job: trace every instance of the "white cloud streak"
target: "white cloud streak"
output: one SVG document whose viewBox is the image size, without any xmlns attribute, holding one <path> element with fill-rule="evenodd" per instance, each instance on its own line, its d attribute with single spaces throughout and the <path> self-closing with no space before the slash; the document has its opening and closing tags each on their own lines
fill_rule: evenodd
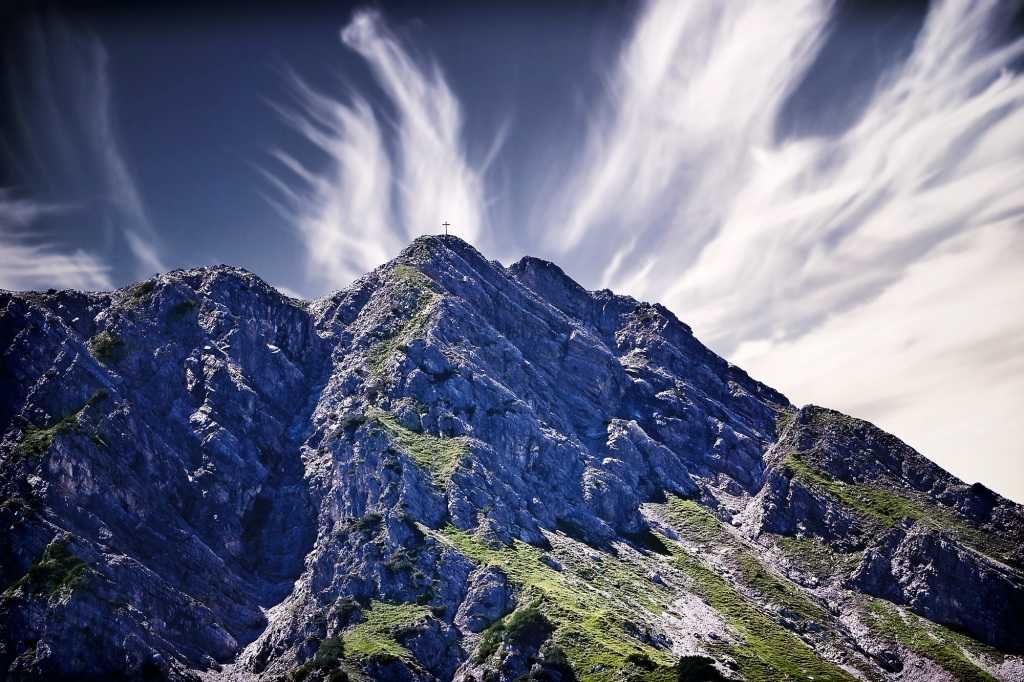
<svg viewBox="0 0 1024 682">
<path fill-rule="evenodd" d="M 879 296 L 831 318 L 811 333 L 783 341 L 759 340 L 742 343 L 730 359 L 774 385 L 785 387 L 793 397 L 837 408 L 867 418 L 907 441 L 948 470 L 969 481 L 978 480 L 1018 500 L 1024 499 L 1024 479 L 1022 475 L 1020 414 L 1024 385 L 1024 279 L 1020 276 L 1024 253 L 1024 230 L 1009 220 L 951 238 L 909 267 L 897 285 L 888 288 Z"/>
<path fill-rule="evenodd" d="M 18 291 L 55 287 L 94 290 L 111 288 L 109 268 L 93 254 L 80 250 L 65 252 L 33 235 L 33 226 L 41 217 L 66 211 L 67 207 L 41 204 L 17 197 L 8 189 L 0 188 L 0 284 L 0 288 Z"/>
<path fill-rule="evenodd" d="M 92 95 L 87 104 L 90 114 L 86 120 L 89 127 L 89 140 L 93 148 L 95 157 L 101 168 L 107 194 L 119 215 L 123 234 L 128 246 L 138 263 L 140 275 L 145 276 L 168 269 L 159 255 L 160 244 L 149 218 L 139 190 L 121 151 L 115 128 L 107 53 L 99 41 L 93 38 L 88 43 L 92 73 Z"/>
<path fill-rule="evenodd" d="M 549 241 L 562 252 L 570 251 L 598 232 L 616 242 L 608 251 L 619 257 L 603 274 L 607 283 L 625 277 L 626 259 L 651 236 L 676 229 L 675 251 L 692 251 L 718 226 L 722 197 L 731 191 L 750 163 L 750 148 L 770 144 L 775 118 L 787 92 L 797 83 L 815 55 L 829 17 L 828 5 L 817 0 L 775 3 L 657 2 L 648 5 L 621 57 L 610 87 L 608 104 L 592 126 L 585 153 L 573 174 L 568 194 L 552 203 L 563 215 L 554 215 L 549 222 L 566 228 L 549 232 Z"/>
<path fill-rule="evenodd" d="M 901 435 L 965 479 L 979 479 L 1018 499 L 1024 499 L 1024 468 L 1019 461 L 1024 423 L 1014 417 L 1024 402 L 1024 366 L 1020 365 L 1024 301 L 1024 134 L 1024 80 L 1012 68 L 1024 54 L 1024 39 L 1001 44 L 994 38 L 1014 8 L 991 0 L 934 2 L 908 56 L 891 67 L 843 131 L 799 137 L 778 135 L 785 107 L 825 46 L 835 21 L 833 4 L 819 0 L 741 1 L 734 2 L 654 0 L 646 3 L 611 75 L 605 100 L 596 104 L 579 154 L 539 204 L 548 205 L 541 248 L 590 283 L 669 304 L 709 345 L 802 402 L 818 402 L 870 419 Z M 430 221 L 452 216 L 470 241 L 488 240 L 484 169 L 465 161 L 460 107 L 436 64 L 421 68 L 373 12 L 360 12 L 342 32 L 342 41 L 365 59 L 396 112 L 394 146 L 373 105 L 355 95 L 340 103 L 297 83 L 303 112 L 288 119 L 328 160 L 328 171 L 314 170 L 283 153 L 277 157 L 300 181 L 301 190 L 279 183 L 307 245 L 311 264 L 339 285 L 389 257 Z"/>
<path fill-rule="evenodd" d="M 89 241 L 102 244 L 104 231 L 127 248 L 133 276 L 144 277 L 167 269 L 160 253 L 163 247 L 149 219 L 141 194 L 123 154 L 117 134 L 107 52 L 96 37 L 75 32 L 54 17 L 36 22 L 24 37 L 28 46 L 25 74 L 12 67 L 11 107 L 17 114 L 17 130 L 3 133 L 8 144 L 16 134 L 21 148 L 12 161 L 19 166 L 30 198 L 16 197 L 11 190 L 0 190 L 0 283 L 5 287 L 18 289 L 60 287 L 112 289 L 110 244 L 105 252 L 86 251 L 68 246 L 72 236 L 55 229 L 51 219 L 86 213 L 88 207 L 99 206 L 94 214 L 103 217 L 101 224 L 83 222 L 81 229 L 90 230 Z"/>
<path fill-rule="evenodd" d="M 286 118 L 304 138 L 327 157 L 327 170 L 313 169 L 290 154 L 278 150 L 274 155 L 291 175 L 293 182 L 271 178 L 286 199 L 281 207 L 298 228 L 306 246 L 310 264 L 319 278 L 338 287 L 392 256 L 412 238 L 420 234 L 439 231 L 443 219 L 455 224 L 464 238 L 474 241 L 486 233 L 487 219 L 483 180 L 486 164 L 474 165 L 467 160 L 462 141 L 463 120 L 460 106 L 436 64 L 419 65 L 375 11 L 359 11 L 341 33 L 341 42 L 364 58 L 395 111 L 396 145 L 389 151 L 379 119 L 385 118 L 365 99 L 353 95 L 345 103 L 321 94 L 294 76 L 291 80 L 299 100 L 299 111 L 281 109 Z"/>
<path fill-rule="evenodd" d="M 282 150 L 274 155 L 302 184 L 302 189 L 296 189 L 272 175 L 268 176 L 285 197 L 285 205 L 280 207 L 284 216 L 294 221 L 305 244 L 310 268 L 321 279 L 331 285 L 343 285 L 366 270 L 385 261 L 402 243 L 401 235 L 394 230 L 390 206 L 391 164 L 373 111 L 365 100 L 355 97 L 350 104 L 343 104 L 315 92 L 298 79 L 292 80 L 304 106 L 303 113 L 283 112 L 289 121 L 304 138 L 328 156 L 328 170 L 318 175 Z"/>
<path fill-rule="evenodd" d="M 616 70 L 606 108 L 593 123 L 569 193 L 551 222 L 569 227 L 551 237 L 552 248 L 568 259 L 602 271 L 602 285 L 667 303 L 715 348 L 800 401 L 816 401 L 874 420 L 905 436 L 949 468 L 1024 500 L 1024 467 L 1019 461 L 1024 425 L 1013 416 L 1024 404 L 1024 368 L 1017 363 L 1024 335 L 1021 319 L 1024 257 L 1020 243 L 1024 217 L 1024 80 L 1009 67 L 1024 54 L 1024 39 L 998 46 L 993 37 L 1012 9 L 997 2 L 935 2 L 908 58 L 886 75 L 853 125 L 837 134 L 779 140 L 775 133 L 781 111 L 827 36 L 831 11 L 826 3 L 811 1 L 712 3 L 663 1 L 648 4 Z"/>
</svg>

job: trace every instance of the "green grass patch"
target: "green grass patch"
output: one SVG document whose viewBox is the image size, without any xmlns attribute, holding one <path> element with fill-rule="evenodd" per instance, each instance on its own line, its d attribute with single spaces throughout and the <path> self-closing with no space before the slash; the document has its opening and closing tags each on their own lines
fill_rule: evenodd
<svg viewBox="0 0 1024 682">
<path fill-rule="evenodd" d="M 32 457 L 39 457 L 46 454 L 53 442 L 58 436 L 80 432 L 80 415 L 87 408 L 107 398 L 107 391 L 100 389 L 79 408 L 69 415 L 64 417 L 49 427 L 40 427 L 28 422 L 22 429 L 22 436 L 14 450 L 15 459 L 20 459 Z"/>
<path fill-rule="evenodd" d="M 443 489 L 465 455 L 469 455 L 469 439 L 464 437 L 443 437 L 415 432 L 401 425 L 393 414 L 371 407 L 367 412 L 367 418 L 379 424 L 387 433 L 397 449 L 411 458 L 420 468 L 429 473 L 435 486 Z"/>
<path fill-rule="evenodd" d="M 369 352 L 369 365 L 371 377 L 380 378 L 384 376 L 386 365 L 395 352 L 416 338 L 421 337 L 429 321 L 432 306 L 441 296 L 434 291 L 434 283 L 425 275 L 411 266 L 399 265 L 390 270 L 388 277 L 402 287 L 413 292 L 415 296 L 415 305 L 408 318 L 397 331 L 373 346 Z"/>
<path fill-rule="evenodd" d="M 140 303 L 144 303 L 150 300 L 155 289 L 155 282 L 150 280 L 138 283 L 128 291 L 128 296 L 131 301 Z"/>
<path fill-rule="evenodd" d="M 505 629 L 504 618 L 494 623 L 483 631 L 476 651 L 475 658 L 477 662 L 483 662 L 490 658 L 498 649 L 504 640 Z"/>
<path fill-rule="evenodd" d="M 62 419 L 49 428 L 38 427 L 30 423 L 23 428 L 22 436 L 15 448 L 14 453 L 18 459 L 42 456 L 47 452 L 57 436 L 75 432 L 80 428 L 77 413 Z"/>
<path fill-rule="evenodd" d="M 170 312 L 170 316 L 173 321 L 182 320 L 193 312 L 198 306 L 198 302 L 192 299 L 188 299 L 178 303 L 171 307 Z"/>
<path fill-rule="evenodd" d="M 109 331 L 103 331 L 92 338 L 88 343 L 89 350 L 96 359 L 106 364 L 109 364 L 118 360 L 124 351 L 125 345 L 123 341 L 115 334 Z"/>
<path fill-rule="evenodd" d="M 506 620 L 505 635 L 506 641 L 517 643 L 532 641 L 542 642 L 553 629 L 550 622 L 537 605 L 529 605 L 515 610 Z"/>
<path fill-rule="evenodd" d="M 397 641 L 396 637 L 409 630 L 431 615 L 430 607 L 412 604 L 396 604 L 373 600 L 370 607 L 363 612 L 363 621 L 348 629 L 343 635 L 343 646 L 347 656 L 357 659 L 373 659 L 393 657 L 408 662 L 413 662 L 411 653 Z"/>
<path fill-rule="evenodd" d="M 789 475 L 814 488 L 826 492 L 861 515 L 886 527 L 891 527 L 906 517 L 917 521 L 927 515 L 921 504 L 878 486 L 847 483 L 833 478 L 824 472 L 817 470 L 792 454 L 783 461 L 786 471 Z"/>
<path fill-rule="evenodd" d="M 785 469 L 788 475 L 809 487 L 825 492 L 869 522 L 888 529 L 904 519 L 909 519 L 940 531 L 948 533 L 961 542 L 989 556 L 1007 562 L 1012 555 L 1011 550 L 999 537 L 968 525 L 960 515 L 922 496 L 918 498 L 895 492 L 878 484 L 849 483 L 836 479 L 805 462 L 794 453 L 790 453 L 784 460 Z"/>
<path fill-rule="evenodd" d="M 740 546 L 739 542 L 722 527 L 722 522 L 705 507 L 692 500 L 685 499 L 669 494 L 667 503 L 658 506 L 666 520 L 684 539 L 698 545 L 735 546 Z"/>
<path fill-rule="evenodd" d="M 808 573 L 820 578 L 826 578 L 839 574 L 851 572 L 858 565 L 863 555 L 862 552 L 841 553 L 834 550 L 817 538 L 809 537 L 781 536 L 773 536 L 774 541 L 793 566 Z"/>
<path fill-rule="evenodd" d="M 720 651 L 735 660 L 744 679 L 750 682 L 773 682 L 779 680 L 854 680 L 850 674 L 821 657 L 798 637 L 774 621 L 747 598 L 732 587 L 726 580 L 704 565 L 695 557 L 680 549 L 674 551 L 676 564 L 690 579 L 692 589 L 723 617 L 726 621 L 744 640 L 743 644 L 719 646 Z"/>
<path fill-rule="evenodd" d="M 51 597 L 70 593 L 85 580 L 89 569 L 84 561 L 72 553 L 68 547 L 70 543 L 67 538 L 56 538 L 48 545 L 39 559 L 29 568 L 28 572 L 6 591 L 5 595 L 22 588 L 31 595 Z"/>
<path fill-rule="evenodd" d="M 477 660 L 482 662 L 491 657 L 502 643 L 517 644 L 521 645 L 531 643 L 539 647 L 548 637 L 555 628 L 540 608 L 542 601 L 538 600 L 528 605 L 517 609 L 486 629 L 482 635 L 476 654 Z"/>
<path fill-rule="evenodd" d="M 865 622 L 874 634 L 885 639 L 896 642 L 908 649 L 935 662 L 957 679 L 966 682 L 995 682 L 995 678 L 978 666 L 965 654 L 965 650 L 977 654 L 983 653 L 993 657 L 1002 658 L 998 652 L 965 636 L 906 611 L 880 599 L 869 598 L 864 613 Z"/>
<path fill-rule="evenodd" d="M 650 582 L 642 569 L 608 554 L 601 554 L 598 561 L 587 558 L 582 544 L 554 537 L 553 554 L 563 569 L 559 571 L 542 560 L 549 554 L 518 540 L 509 546 L 491 544 L 477 536 L 449 526 L 441 531 L 429 531 L 456 548 L 459 552 L 478 563 L 501 569 L 553 626 L 551 645 L 561 650 L 581 681 L 607 681 L 621 679 L 620 671 L 634 669 L 628 659 L 632 654 L 644 654 L 658 666 L 655 671 L 635 671 L 639 680 L 671 679 L 670 672 L 673 661 L 669 653 L 654 647 L 637 637 L 635 626 L 644 621 L 654 621 L 674 596 L 668 588 Z M 499 628 L 497 633 L 484 636 L 483 641 L 505 636 Z"/>
<path fill-rule="evenodd" d="M 702 550 L 725 550 L 725 559 L 737 567 L 743 584 L 760 596 L 762 600 L 800 615 L 806 619 L 824 623 L 827 619 L 825 612 L 795 585 L 771 572 L 747 545 L 727 531 L 722 522 L 707 509 L 696 502 L 669 495 L 667 503 L 657 507 L 671 527 L 685 539 L 696 545 Z"/>
<path fill-rule="evenodd" d="M 853 679 L 846 672 L 820 656 L 793 633 L 774 620 L 759 604 L 781 609 L 809 621 L 827 624 L 831 619 L 822 607 L 791 581 L 774 573 L 762 563 L 754 549 L 730 532 L 725 525 L 707 509 L 696 502 L 669 495 L 667 503 L 654 506 L 668 524 L 686 541 L 696 547 L 693 554 L 683 551 L 676 542 L 671 544 L 676 565 L 690 578 L 694 592 L 703 598 L 745 640 L 742 645 L 720 647 L 721 652 L 733 656 L 746 680 L 806 679 L 811 675 L 816 679 Z M 696 558 L 714 552 L 719 554 L 721 560 L 737 569 L 736 581 L 740 587 L 735 587 L 715 570 Z"/>
<path fill-rule="evenodd" d="M 780 437 L 794 421 L 798 413 L 798 411 L 794 409 L 787 409 L 777 413 L 776 420 L 776 437 Z"/>
<path fill-rule="evenodd" d="M 740 573 L 743 583 L 759 594 L 764 600 L 811 620 L 821 623 L 826 622 L 827 618 L 825 611 L 788 580 L 783 580 L 770 571 L 747 549 L 737 555 L 740 567 Z"/>
<path fill-rule="evenodd" d="M 432 290 L 434 283 L 430 278 L 415 267 L 404 264 L 397 264 L 390 272 L 390 278 L 394 281 L 419 290 Z"/>
<path fill-rule="evenodd" d="M 316 671 L 332 680 L 332 673 L 340 672 L 341 662 L 344 657 L 345 649 L 343 641 L 337 637 L 331 637 L 322 641 L 317 651 L 311 659 L 291 672 L 289 676 L 293 682 L 302 682 Z M 337 679 L 347 679 L 337 675 L 333 675 Z"/>
</svg>

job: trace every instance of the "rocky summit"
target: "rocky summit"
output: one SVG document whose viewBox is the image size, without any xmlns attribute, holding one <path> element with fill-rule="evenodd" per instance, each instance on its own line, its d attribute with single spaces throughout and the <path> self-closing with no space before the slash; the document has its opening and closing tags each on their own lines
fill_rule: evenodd
<svg viewBox="0 0 1024 682">
<path fill-rule="evenodd" d="M 0 590 L 0 677 L 7 680 L 459 680 L 1022 680 L 1024 672 L 1024 509 L 978 484 L 967 485 L 873 425 L 818 406 L 799 407 L 708 350 L 668 309 L 604 291 L 586 291 L 551 263 L 528 257 L 506 268 L 455 237 L 424 237 L 344 291 L 311 302 L 289 298 L 244 269 L 217 267 L 173 271 L 116 292 L 0 293 Z"/>
</svg>

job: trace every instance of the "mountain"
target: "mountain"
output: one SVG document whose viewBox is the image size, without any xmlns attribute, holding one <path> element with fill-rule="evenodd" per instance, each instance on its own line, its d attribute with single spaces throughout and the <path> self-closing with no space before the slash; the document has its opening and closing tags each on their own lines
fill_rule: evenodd
<svg viewBox="0 0 1024 682">
<path fill-rule="evenodd" d="M 587 292 L 551 263 L 528 257 L 506 269 L 455 237 L 424 237 L 344 291 L 311 302 L 286 297 L 249 272 L 224 266 L 174 271 L 116 292 L 0 293 L 0 528 L 0 676 L 10 680 L 575 680 L 1024 680 L 1024 509 L 980 485 L 967 485 L 869 423 L 815 406 L 800 407 L 711 352 L 668 309 L 604 291 Z"/>
</svg>

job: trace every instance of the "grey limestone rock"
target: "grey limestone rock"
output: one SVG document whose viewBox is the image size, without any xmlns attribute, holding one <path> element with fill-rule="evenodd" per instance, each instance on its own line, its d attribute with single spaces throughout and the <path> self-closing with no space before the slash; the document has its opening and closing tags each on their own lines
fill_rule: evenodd
<svg viewBox="0 0 1024 682">
<path fill-rule="evenodd" d="M 587 680 L 729 678 L 897 679 L 902 670 L 943 672 L 957 679 L 1021 679 L 1024 512 L 980 485 L 963 484 L 889 434 L 844 415 L 811 406 L 800 408 L 707 349 L 668 309 L 604 291 L 587 292 L 551 263 L 528 257 L 506 269 L 455 237 L 424 237 L 344 290 L 310 302 L 286 297 L 249 272 L 224 266 L 173 271 L 116 292 L 0 293 L 0 679 L 341 680 Z M 700 604 L 700 617 L 667 616 L 682 604 Z"/>
</svg>

